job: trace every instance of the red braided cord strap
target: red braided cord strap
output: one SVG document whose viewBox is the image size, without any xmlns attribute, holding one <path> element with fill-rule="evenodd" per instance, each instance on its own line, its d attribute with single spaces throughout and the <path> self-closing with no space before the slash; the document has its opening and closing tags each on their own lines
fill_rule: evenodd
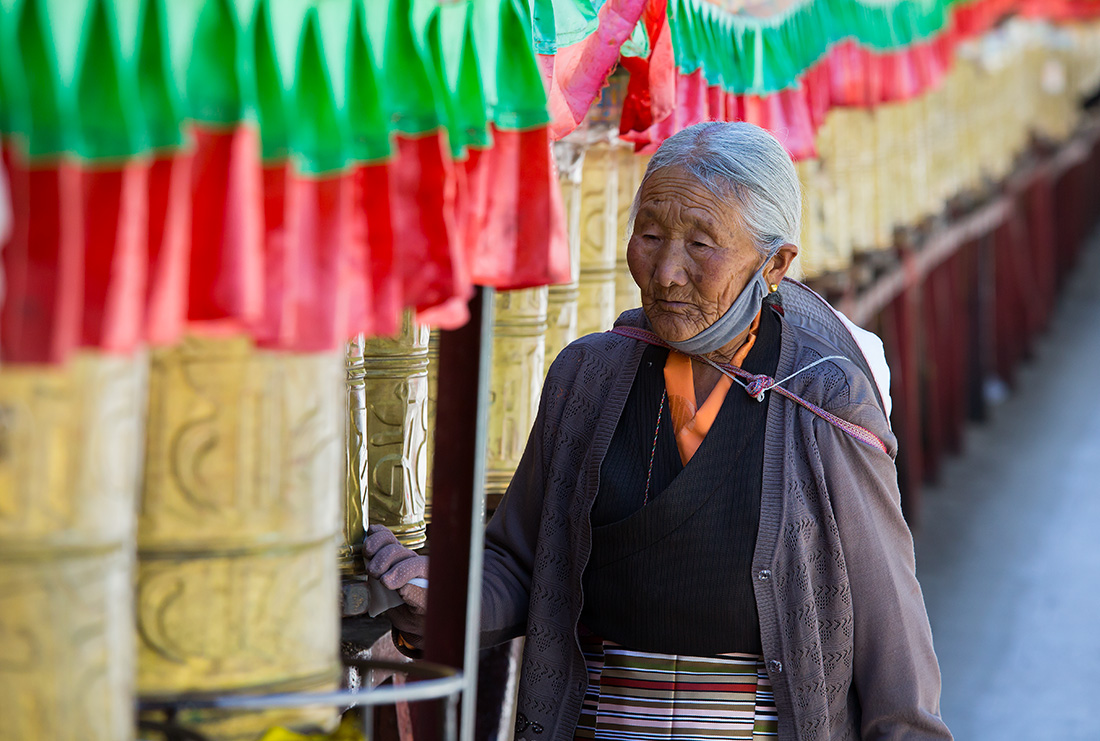
<svg viewBox="0 0 1100 741">
<path fill-rule="evenodd" d="M 868 430 L 841 418 L 819 407 L 777 384 L 774 378 L 764 375 L 754 375 L 738 367 L 719 363 L 720 368 L 743 381 L 746 392 L 760 402 L 765 392 L 771 390 L 802 406 L 820 418 L 859 441 L 888 453 L 887 447 L 880 438 Z M 633 339 L 671 349 L 675 349 L 653 333 L 640 328 L 620 326 L 613 328 L 611 332 Z"/>
</svg>

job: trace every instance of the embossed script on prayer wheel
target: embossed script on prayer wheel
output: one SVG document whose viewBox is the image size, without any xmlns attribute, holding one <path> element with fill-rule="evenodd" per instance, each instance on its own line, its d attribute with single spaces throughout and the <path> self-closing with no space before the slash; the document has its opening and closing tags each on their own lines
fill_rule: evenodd
<svg viewBox="0 0 1100 741">
<path fill-rule="evenodd" d="M 615 318 L 615 290 L 617 210 L 618 188 L 615 154 L 609 143 L 601 142 L 588 146 L 583 164 L 581 188 L 580 268 L 579 281 L 578 336 L 611 329 Z"/>
<path fill-rule="evenodd" d="M 154 351 L 151 358 L 144 489 L 139 515 L 137 605 L 139 694 L 150 696 L 190 693 L 278 692 L 333 687 L 338 679 L 338 572 L 335 547 L 338 537 L 343 445 L 340 353 L 299 355 L 256 353 L 247 339 L 187 339 L 178 346 Z M 304 726 L 333 721 L 331 709 L 259 712 L 196 712 L 178 718 L 212 739 L 253 739 L 272 725 Z"/>
<path fill-rule="evenodd" d="M 554 153 L 564 208 L 569 249 L 571 278 L 569 282 L 548 287 L 547 326 L 545 341 L 545 364 L 547 369 L 560 351 L 578 336 L 578 291 L 580 248 L 580 194 L 581 172 L 585 148 L 581 143 L 567 139 L 554 142 Z"/>
<path fill-rule="evenodd" d="M 140 456 L 140 418 L 144 388 L 144 359 L 84 355 L 59 368 L 5 366 L 0 372 L 0 738 L 4 741 L 52 740 L 121 741 L 133 738 L 133 624 L 132 577 L 133 529 Z"/>
<path fill-rule="evenodd" d="M 365 416 L 367 469 L 365 506 L 370 523 L 378 523 L 390 528 L 405 547 L 420 548 L 426 541 L 425 505 L 425 486 L 427 479 L 427 376 L 429 327 L 415 324 L 411 312 L 405 312 L 400 333 L 392 338 L 372 338 L 364 341 L 362 349 L 362 381 L 366 402 Z"/>
<path fill-rule="evenodd" d="M 486 486 L 487 509 L 492 512 L 499 503 L 517 467 L 536 416 L 545 372 L 545 336 L 547 316 L 547 288 L 537 288 L 500 292 L 495 296 L 493 354 L 490 382 L 490 397 Z"/>
<path fill-rule="evenodd" d="M 369 476 L 366 437 L 366 396 L 363 380 L 363 335 L 359 335 L 346 344 L 346 417 L 345 421 L 346 445 L 344 520 L 343 542 L 340 549 L 340 564 L 342 574 L 348 575 L 363 572 L 363 565 L 360 557 L 368 518 L 367 483 Z"/>
<path fill-rule="evenodd" d="M 439 361 L 440 356 L 439 347 L 439 329 L 434 329 L 430 331 L 428 350 L 426 419 L 425 464 L 424 494 L 425 500 L 424 518 L 426 523 L 431 524 L 432 508 L 432 482 L 435 445 L 436 415 L 438 395 Z"/>
</svg>

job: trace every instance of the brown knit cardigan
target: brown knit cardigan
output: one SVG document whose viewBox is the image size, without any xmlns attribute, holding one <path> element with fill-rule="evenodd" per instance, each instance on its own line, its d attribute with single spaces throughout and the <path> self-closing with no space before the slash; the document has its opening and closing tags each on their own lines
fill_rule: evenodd
<svg viewBox="0 0 1100 741">
<path fill-rule="evenodd" d="M 951 739 L 939 715 L 940 677 L 921 591 L 916 579 L 912 538 L 901 514 L 894 461 L 896 445 L 864 359 L 851 336 L 823 300 L 799 284 L 786 280 L 780 290 L 784 318 L 777 378 L 783 378 L 825 356 L 840 355 L 853 360 L 826 361 L 786 382 L 785 387 L 836 415 L 871 431 L 885 441 L 889 454 L 857 440 L 780 395 L 773 396 L 767 419 L 759 532 L 752 564 L 765 661 L 774 687 L 781 740 L 902 739 Z M 583 601 L 582 576 L 591 547 L 590 510 L 598 489 L 601 465 L 631 387 L 644 344 L 610 332 L 583 337 L 561 352 L 546 377 L 539 413 L 520 464 L 507 493 L 487 529 L 482 604 L 482 643 L 488 645 L 525 634 L 515 738 L 521 741 L 572 739 L 588 677 L 575 633 Z M 638 309 L 620 316 L 619 324 L 649 328 L 643 313 Z"/>
</svg>

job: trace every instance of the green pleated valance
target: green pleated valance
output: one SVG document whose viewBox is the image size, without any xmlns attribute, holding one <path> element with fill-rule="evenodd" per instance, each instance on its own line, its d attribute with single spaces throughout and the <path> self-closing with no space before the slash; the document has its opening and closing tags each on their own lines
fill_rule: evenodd
<svg viewBox="0 0 1100 741">
<path fill-rule="evenodd" d="M 493 127 L 514 130 L 546 125 L 546 97 L 535 54 L 529 11 L 525 0 L 468 0 L 441 4 L 435 0 L 3 0 L 0 4 L 0 132 L 13 136 L 33 159 L 69 154 L 88 160 L 116 160 L 185 144 L 188 122 L 210 127 L 258 126 L 265 160 L 293 157 L 304 172 L 333 172 L 351 163 L 384 160 L 391 155 L 391 134 L 414 135 L 446 129 L 456 159 L 469 147 L 490 147 Z"/>
<path fill-rule="evenodd" d="M 853 2 L 849 0 L 805 0 L 767 14 L 767 6 L 754 6 L 753 10 L 729 12 L 705 0 L 669 0 L 668 14 L 677 66 L 685 74 L 701 69 L 709 84 L 718 85 L 732 93 L 768 94 L 793 86 L 800 74 L 819 60 L 836 43 L 852 40 L 872 51 L 881 52 L 897 51 L 933 38 L 946 28 L 952 0 L 901 0 L 897 2 Z"/>
</svg>

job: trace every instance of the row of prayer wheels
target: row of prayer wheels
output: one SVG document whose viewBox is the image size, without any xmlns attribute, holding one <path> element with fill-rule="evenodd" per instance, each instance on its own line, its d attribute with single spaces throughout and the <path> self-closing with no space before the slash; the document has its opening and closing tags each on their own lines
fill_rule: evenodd
<svg viewBox="0 0 1100 741">
<path fill-rule="evenodd" d="M 333 687 L 339 679 L 339 579 L 356 579 L 358 546 L 367 522 L 383 522 L 409 547 L 424 547 L 430 520 L 436 354 L 431 332 L 408 316 L 396 338 L 355 338 L 344 353 L 296 355 L 258 350 L 245 338 L 199 337 L 128 359 L 85 353 L 61 368 L 3 369 L 0 377 L 0 741 L 35 739 L 123 741 L 134 738 L 133 697 L 207 693 L 280 692 Z M 1032 136 L 1059 142 L 1076 126 L 1078 96 L 1100 85 L 1100 24 L 1058 30 L 1011 23 L 1001 35 L 966 47 L 940 87 L 914 100 L 868 110 L 833 110 L 818 137 L 819 159 L 798 164 L 807 190 L 801 265 L 807 277 L 848 267 L 855 251 L 889 247 L 895 229 L 940 213 L 949 197 L 1005 176 Z M 536 411 L 546 367 L 577 336 L 609 329 L 619 312 L 638 305 L 638 293 L 624 262 L 629 206 L 647 162 L 613 136 L 613 126 L 597 117 L 555 146 L 575 273 L 567 284 L 497 294 L 495 304 L 487 488 L 490 509 L 498 502 L 518 462 Z M 333 710 L 283 713 L 194 713 L 179 718 L 213 739 L 253 739 L 270 725 L 332 724 Z"/>
<path fill-rule="evenodd" d="M 818 158 L 798 163 L 805 201 L 800 263 L 805 278 L 848 269 L 855 253 L 891 248 L 896 229 L 916 225 L 943 212 L 947 201 L 958 194 L 977 193 L 1008 175 L 1034 137 L 1054 144 L 1065 140 L 1076 129 L 1081 113 L 1080 101 L 1100 86 L 1100 24 L 1095 22 L 1059 28 L 1043 23 L 1016 20 L 958 48 L 956 62 L 938 86 L 908 101 L 878 105 L 871 109 L 839 108 L 830 111 L 817 137 Z"/>
<path fill-rule="evenodd" d="M 157 697 L 185 693 L 280 692 L 332 688 L 339 681 L 336 554 L 343 471 L 341 353 L 294 355 L 257 351 L 247 338 L 189 338 L 177 346 L 127 358 L 87 353 L 58 368 L 5 367 L 0 374 L 0 708 L 0 739 L 119 740 L 134 738 L 133 696 Z M 179 718 L 213 738 L 256 738 L 256 729 L 287 722 L 329 724 L 333 710 L 243 714 L 195 712 Z"/>
<path fill-rule="evenodd" d="M 353 339 L 343 353 L 293 354 L 259 350 L 245 337 L 189 337 L 179 345 L 125 358 L 86 353 L 61 368 L 4 368 L 0 375 L 0 719 L 0 739 L 119 740 L 134 738 L 133 699 L 191 694 L 276 693 L 332 688 L 339 682 L 339 580 L 356 577 L 358 548 L 367 522 L 383 522 L 410 548 L 425 546 L 430 505 L 435 349 L 429 330 L 407 315 L 397 337 Z M 495 302 L 487 489 L 492 507 L 508 485 L 534 419 L 547 363 L 577 335 L 609 328 L 621 306 L 636 306 L 638 297 L 618 288 L 623 260 L 621 238 L 641 159 L 605 134 L 583 133 L 586 138 L 559 144 L 563 194 L 569 204 L 569 234 L 577 268 L 571 284 L 500 293 Z M 212 739 L 255 739 L 270 725 L 331 725 L 334 709 L 266 713 L 191 712 L 177 718 Z"/>
</svg>

